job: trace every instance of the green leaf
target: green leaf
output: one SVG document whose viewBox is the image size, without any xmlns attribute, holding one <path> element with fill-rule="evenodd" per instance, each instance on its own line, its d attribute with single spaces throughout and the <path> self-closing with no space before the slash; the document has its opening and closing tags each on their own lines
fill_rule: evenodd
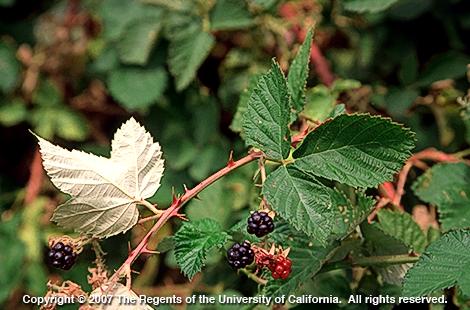
<svg viewBox="0 0 470 310">
<path fill-rule="evenodd" d="M 110 71 L 120 66 L 119 57 L 117 49 L 111 46 L 109 46 L 100 51 L 93 63 L 90 64 L 90 69 L 91 73 L 96 74 L 106 74 Z"/>
<path fill-rule="evenodd" d="M 243 116 L 242 123 L 243 131 L 246 144 L 260 149 L 265 152 L 268 158 L 281 160 L 289 155 L 290 146 L 289 127 L 290 107 L 288 89 L 285 78 L 278 64 L 273 60 L 271 68 L 267 74 L 261 76 L 249 99 L 247 110 Z"/>
<path fill-rule="evenodd" d="M 423 73 L 419 77 L 415 84 L 417 86 L 426 86 L 436 81 L 446 79 L 454 79 L 464 77 L 467 71 L 467 65 L 470 61 L 470 57 L 464 54 L 453 51 L 450 51 L 435 58 L 427 65 Z"/>
<path fill-rule="evenodd" d="M 1 218 L 0 221 L 0 247 L 7 250 L 0 257 L 0 273 L 3 275 L 0 278 L 0 287 L 2 288 L 0 291 L 0 305 L 10 296 L 10 292 L 15 289 L 22 279 L 23 273 L 23 269 L 18 269 L 18 265 L 25 266 L 24 258 L 25 256 L 25 246 L 20 238 L 18 238 L 18 229 L 21 219 L 20 213 L 13 213 L 11 219 Z"/>
<path fill-rule="evenodd" d="M 429 169 L 421 176 L 416 180 L 412 187 L 416 195 L 422 200 L 428 203 L 434 204 L 438 207 L 439 219 L 444 230 L 448 230 L 456 228 L 465 228 L 470 227 L 470 167 L 464 163 L 447 163 L 436 165 Z"/>
<path fill-rule="evenodd" d="M 336 239 L 343 239 L 356 229 L 357 226 L 363 222 L 373 209 L 375 204 L 375 200 L 361 192 L 357 192 L 353 202 L 345 196 L 345 194 L 335 189 L 332 193 L 331 197 L 334 204 L 334 209 L 337 213 L 336 217 L 336 223 L 334 226 L 333 232 Z"/>
<path fill-rule="evenodd" d="M 43 106 L 56 106 L 61 104 L 62 100 L 62 95 L 60 91 L 56 85 L 52 81 L 48 80 L 43 80 L 35 90 L 32 95 L 32 101 L 36 104 Z"/>
<path fill-rule="evenodd" d="M 109 90 L 110 90 L 112 96 L 116 99 L 126 108 L 130 110 L 137 110 L 147 108 L 158 100 L 165 90 L 167 82 L 167 76 L 164 70 L 159 68 L 155 69 L 127 68 L 120 68 L 110 72 L 108 79 Z"/>
<path fill-rule="evenodd" d="M 180 29 L 184 27 L 178 27 L 178 30 L 174 30 L 172 36 L 170 37 L 169 56 L 168 61 L 169 69 L 176 81 L 176 88 L 179 92 L 187 87 L 195 77 L 198 69 L 210 52 L 215 44 L 215 40 L 212 34 L 203 31 L 199 25 L 188 25 L 186 29 Z"/>
<path fill-rule="evenodd" d="M 406 275 L 404 285 L 404 294 L 410 296 L 420 296 L 429 294 L 437 290 L 451 287 L 458 284 L 464 295 L 470 296 L 470 230 L 455 230 L 445 234 L 439 239 L 431 244 L 421 256 L 418 262 L 410 269 Z"/>
<path fill-rule="evenodd" d="M 15 0 L 0 0 L 0 6 L 3 7 L 8 7 L 12 6 L 15 2 Z"/>
<path fill-rule="evenodd" d="M 292 270 L 290 276 L 285 280 L 272 280 L 268 281 L 263 293 L 268 296 L 279 296 L 292 294 L 294 292 L 303 284 L 308 280 L 309 280 L 320 270 L 323 265 L 334 253 L 337 245 L 334 243 L 324 247 L 293 247 L 292 246 L 288 257 L 292 260 Z"/>
<path fill-rule="evenodd" d="M 257 6 L 262 10 L 267 10 L 271 9 L 274 5 L 278 4 L 279 0 L 251 0 L 252 5 Z"/>
<path fill-rule="evenodd" d="M 410 50 L 403 58 L 398 72 L 398 76 L 400 81 L 403 85 L 407 85 L 415 81 L 417 77 L 418 73 L 419 63 L 418 57 L 416 53 L 415 49 L 410 49 Z"/>
<path fill-rule="evenodd" d="M 385 181 L 391 180 L 393 176 L 402 166 L 405 160 L 411 155 L 411 151 L 414 146 L 414 136 L 412 132 L 386 118 L 364 114 L 356 114 L 352 115 L 341 115 L 325 123 L 317 128 L 306 137 L 301 145 L 293 154 L 295 161 L 295 166 L 309 173 L 356 187 L 374 187 Z"/>
<path fill-rule="evenodd" d="M 362 13 L 364 12 L 375 13 L 385 10 L 391 6 L 400 0 L 343 0 L 345 9 L 350 11 Z"/>
<path fill-rule="evenodd" d="M 151 17 L 133 21 L 125 30 L 117 44 L 120 59 L 123 63 L 128 64 L 145 65 L 149 58 L 151 52 L 156 40 L 161 27 L 160 17 Z"/>
<path fill-rule="evenodd" d="M 322 122 L 329 118 L 333 118 L 341 114 L 345 114 L 345 108 L 344 104 L 337 104 L 338 98 L 341 93 L 347 91 L 360 87 L 361 85 L 360 81 L 345 79 L 337 79 L 330 88 L 321 84 L 307 90 L 306 93 L 306 103 L 301 115 L 311 120 Z"/>
<path fill-rule="evenodd" d="M 211 219 L 203 219 L 203 220 L 192 222 L 185 222 L 175 235 L 174 237 L 175 245 L 175 254 L 176 260 L 183 272 L 190 280 L 198 272 L 202 269 L 208 252 L 214 248 L 221 248 L 228 239 L 228 235 L 222 231 L 220 225 L 215 221 Z"/>
<path fill-rule="evenodd" d="M 330 113 L 328 117 L 329 118 L 334 118 L 340 115 L 345 114 L 347 113 L 345 104 L 336 104 L 333 109 Z"/>
<path fill-rule="evenodd" d="M 218 0 L 215 5 L 210 14 L 210 22 L 211 30 L 214 31 L 240 29 L 246 28 L 253 25 L 254 21 L 246 5 L 246 1 L 232 0 Z"/>
<path fill-rule="evenodd" d="M 292 63 L 289 69 L 287 80 L 290 92 L 292 99 L 292 105 L 295 111 L 301 112 L 305 103 L 305 89 L 309 71 L 310 52 L 312 41 L 313 35 L 313 31 L 314 30 L 310 29 L 307 34 L 305 39 Z"/>
<path fill-rule="evenodd" d="M 387 110 L 392 117 L 399 118 L 400 116 L 402 119 L 406 112 L 411 106 L 415 100 L 419 96 L 419 92 L 415 89 L 404 89 L 400 88 L 392 87 L 387 94 L 385 98 L 385 102 L 387 103 Z"/>
<path fill-rule="evenodd" d="M 379 222 L 377 227 L 385 233 L 401 241 L 418 253 L 422 253 L 427 244 L 427 240 L 426 236 L 417 224 L 412 218 L 409 213 L 403 212 L 396 212 L 389 210 L 383 209 L 377 214 Z"/>
<path fill-rule="evenodd" d="M 51 106 L 39 107 L 33 111 L 33 112 L 30 116 L 30 120 L 33 126 L 35 132 L 43 137 L 50 139 L 55 135 L 68 140 L 78 141 L 82 141 L 88 136 L 89 130 L 86 120 L 79 114 L 75 111 L 64 105 L 59 105 L 57 106 Z"/>
<path fill-rule="evenodd" d="M 215 145 L 210 145 L 205 147 L 198 151 L 197 160 L 193 161 L 193 163 L 188 172 L 191 177 L 195 180 L 202 180 L 207 177 L 210 173 L 215 173 L 215 167 L 222 166 L 227 159 L 226 151 L 219 146 Z"/>
<path fill-rule="evenodd" d="M 7 127 L 13 126 L 21 122 L 26 119 L 28 111 L 27 111 L 25 103 L 21 98 L 14 98 L 11 102 L 5 103 L 0 104 L 0 123 Z"/>
<path fill-rule="evenodd" d="M 306 118 L 314 121 L 318 121 L 322 122 L 326 120 L 334 109 L 336 102 L 335 96 L 331 94 L 329 88 L 321 84 L 307 90 L 306 95 L 306 103 L 301 115 Z"/>
<path fill-rule="evenodd" d="M 412 0 L 400 0 L 397 4 L 390 8 L 387 14 L 390 18 L 398 21 L 399 22 L 404 22 L 415 19 L 434 8 L 435 8 L 434 0 L 422 0 L 418 1 Z M 447 35 L 452 36 L 448 33 L 452 31 L 447 30 Z M 403 55 L 407 55 L 408 53 L 403 51 Z M 455 46 L 453 42 L 449 45 Z M 449 37 L 449 41 L 453 41 Z"/>
<path fill-rule="evenodd" d="M 250 98 L 250 96 L 254 90 L 257 84 L 258 76 L 254 75 L 255 76 L 251 76 L 247 88 L 241 93 L 236 112 L 231 123 L 230 128 L 232 131 L 240 133 L 242 132 L 242 122 L 244 113 L 247 111 L 248 102 Z"/>
<path fill-rule="evenodd" d="M 333 209 L 332 190 L 319 183 L 315 178 L 300 171 L 294 168 L 282 166 L 268 175 L 263 187 L 263 193 L 269 204 L 278 214 L 281 217 L 294 227 L 299 230 L 316 239 L 321 245 L 325 245 L 334 228 L 335 218 L 336 214 Z"/>
<path fill-rule="evenodd" d="M 462 101 L 463 107 L 463 108 L 460 115 L 465 126 L 465 139 L 468 144 L 470 144 L 470 99 L 469 97 L 466 101 Z"/>
<path fill-rule="evenodd" d="M 106 0 L 108 1 L 103 1 L 99 7 L 100 18 L 101 17 L 103 21 L 103 36 L 108 40 L 117 40 L 121 35 L 124 31 L 127 25 L 134 20 L 139 19 L 142 13 L 140 5 L 137 1 Z"/>
<path fill-rule="evenodd" d="M 390 255 L 394 255 L 407 254 L 409 251 L 408 246 L 401 241 L 394 237 L 389 235 L 384 232 L 379 228 L 377 223 L 368 224 L 366 222 L 361 225 L 361 231 L 363 235 L 365 240 L 365 245 L 369 255 L 377 256 Z"/>
<path fill-rule="evenodd" d="M 17 83 L 19 77 L 20 69 L 20 65 L 15 56 L 16 50 L 12 47 L 4 43 L 0 42 L 0 92 L 8 93 L 14 89 Z"/>
<path fill-rule="evenodd" d="M 188 218 L 192 221 L 196 221 L 208 218 L 218 222 L 225 229 L 231 217 L 231 207 L 233 204 L 233 189 L 228 188 L 226 182 L 226 178 L 217 181 L 203 191 L 197 196 L 201 199 L 193 199 L 189 204 L 187 211 Z"/>
<path fill-rule="evenodd" d="M 356 80 L 350 79 L 336 79 L 333 83 L 331 87 L 331 91 L 335 96 L 336 97 L 342 93 L 343 92 L 355 89 L 361 87 L 361 82 Z"/>
<path fill-rule="evenodd" d="M 380 229 L 378 224 L 376 223 L 369 224 L 366 222 L 361 225 L 361 231 L 365 241 L 364 243 L 367 254 L 371 256 L 396 255 L 409 254 L 409 247 L 402 241 L 386 233 Z M 383 266 L 379 264 L 372 268 L 380 275 L 385 282 L 392 284 L 401 284 L 405 275 L 406 271 L 410 268 L 410 264 L 387 265 Z"/>
</svg>

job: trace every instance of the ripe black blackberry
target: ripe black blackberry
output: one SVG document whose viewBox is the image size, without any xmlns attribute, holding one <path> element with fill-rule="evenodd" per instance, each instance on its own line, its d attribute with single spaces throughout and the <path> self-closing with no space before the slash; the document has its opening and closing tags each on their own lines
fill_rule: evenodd
<svg viewBox="0 0 470 310">
<path fill-rule="evenodd" d="M 47 261 L 51 266 L 65 270 L 68 270 L 74 265 L 77 255 L 74 251 L 73 248 L 68 245 L 64 245 L 62 242 L 58 242 L 50 248 L 47 254 Z"/>
<path fill-rule="evenodd" d="M 228 249 L 227 254 L 227 258 L 230 265 L 231 266 L 236 269 L 243 268 L 252 263 L 254 259 L 254 253 L 249 242 L 245 241 L 241 243 L 235 243 L 232 247 Z"/>
<path fill-rule="evenodd" d="M 254 234 L 258 237 L 262 237 L 270 233 L 274 230 L 274 226 L 273 219 L 265 212 L 261 211 L 257 211 L 252 213 L 247 222 L 248 223 L 247 230 L 249 234 Z"/>
</svg>

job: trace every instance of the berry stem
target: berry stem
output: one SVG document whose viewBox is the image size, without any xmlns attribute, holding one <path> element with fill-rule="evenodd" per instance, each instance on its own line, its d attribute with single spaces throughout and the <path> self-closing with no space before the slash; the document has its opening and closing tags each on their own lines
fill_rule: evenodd
<svg viewBox="0 0 470 310">
<path fill-rule="evenodd" d="M 198 195 L 203 190 L 222 177 L 234 170 L 251 162 L 260 158 L 264 157 L 264 153 L 260 151 L 248 153 L 248 155 L 236 161 L 230 163 L 225 167 L 216 172 L 201 182 L 192 189 L 188 190 L 180 197 L 173 197 L 173 201 L 169 208 L 160 211 L 163 211 L 154 225 L 147 233 L 135 248 L 130 252 L 128 257 L 124 263 L 115 272 L 110 279 L 111 282 L 116 281 L 124 274 L 129 280 L 129 274 L 130 267 L 140 254 L 144 253 L 148 249 L 147 246 L 152 235 L 156 232 L 171 218 L 178 215 L 179 209 L 190 200 Z"/>
<path fill-rule="evenodd" d="M 261 285 L 265 285 L 267 284 L 267 280 L 259 277 L 255 274 L 254 274 L 245 268 L 239 269 L 240 271 L 245 274 L 248 278 Z"/>
</svg>

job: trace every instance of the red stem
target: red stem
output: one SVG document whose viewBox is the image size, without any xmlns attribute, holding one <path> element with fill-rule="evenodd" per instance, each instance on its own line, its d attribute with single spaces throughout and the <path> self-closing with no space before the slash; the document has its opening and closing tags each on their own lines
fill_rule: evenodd
<svg viewBox="0 0 470 310">
<path fill-rule="evenodd" d="M 425 160 L 429 160 L 437 162 L 465 162 L 470 165 L 470 161 L 458 157 L 452 154 L 448 154 L 433 148 L 428 148 L 412 155 L 406 162 L 401 171 L 399 172 L 396 186 L 396 190 L 391 182 L 386 182 L 379 186 L 382 198 L 380 198 L 373 212 L 368 216 L 369 223 L 373 220 L 380 208 L 383 208 L 386 204 L 390 203 L 400 210 L 404 210 L 403 206 L 401 206 L 401 199 L 405 192 L 404 189 L 408 175 L 412 167 L 416 166 L 422 168 L 428 168 L 424 161 Z"/>
<path fill-rule="evenodd" d="M 136 260 L 139 255 L 148 251 L 147 246 L 152 235 L 156 232 L 171 218 L 178 215 L 178 212 L 181 207 L 190 200 L 198 195 L 201 191 L 222 177 L 234 170 L 259 158 L 264 156 L 264 152 L 253 152 L 236 161 L 229 161 L 228 165 L 207 178 L 191 189 L 186 191 L 180 198 L 174 197 L 172 203 L 169 208 L 164 211 L 160 216 L 158 220 L 134 249 L 130 252 L 128 257 L 126 260 L 110 279 L 111 281 L 116 280 L 127 267 L 130 269 L 131 264 Z"/>
<path fill-rule="evenodd" d="M 332 85 L 335 79 L 331 71 L 329 64 L 316 43 L 312 43 L 310 55 L 311 60 L 314 66 L 315 70 L 318 75 L 319 80 L 324 84 L 329 87 Z"/>
</svg>

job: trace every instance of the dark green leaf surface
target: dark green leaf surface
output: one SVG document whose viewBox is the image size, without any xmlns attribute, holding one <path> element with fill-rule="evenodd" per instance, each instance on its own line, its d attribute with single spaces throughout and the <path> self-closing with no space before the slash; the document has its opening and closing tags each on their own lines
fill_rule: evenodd
<svg viewBox="0 0 470 310">
<path fill-rule="evenodd" d="M 221 228 L 217 222 L 211 219 L 202 219 L 204 220 L 189 222 L 185 222 L 178 232 L 174 235 L 175 247 L 175 254 L 176 260 L 183 273 L 190 279 L 198 272 L 201 270 L 204 265 L 207 253 L 212 249 L 216 247 L 218 248 L 222 247 L 227 240 L 228 236 Z"/>
<path fill-rule="evenodd" d="M 118 40 L 128 24 L 134 20 L 139 19 L 142 13 L 142 8 L 138 2 L 136 1 L 109 0 L 107 1 L 103 1 L 99 7 L 99 11 L 102 18 L 103 28 L 103 36 L 108 40 L 113 41 Z"/>
<path fill-rule="evenodd" d="M 122 68 L 121 68 L 111 71 L 108 81 L 109 89 L 113 97 L 129 110 L 135 110 L 148 108 L 152 104 L 156 102 L 162 94 L 166 87 L 167 81 L 167 77 L 166 72 L 161 69 Z"/>
<path fill-rule="evenodd" d="M 20 66 L 18 61 L 16 60 L 15 53 L 16 52 L 14 48 L 4 43 L 0 42 L 0 92 L 8 92 L 12 90 L 16 85 L 19 76 Z"/>
<path fill-rule="evenodd" d="M 306 83 L 309 71 L 310 50 L 312 42 L 313 35 L 313 31 L 314 30 L 310 29 L 306 36 L 305 40 L 301 46 L 289 69 L 288 75 L 287 79 L 290 92 L 292 99 L 292 105 L 295 111 L 299 112 L 302 110 L 305 103 L 305 91 Z"/>
<path fill-rule="evenodd" d="M 396 255 L 405 254 L 409 252 L 409 247 L 401 241 L 396 238 L 389 235 L 385 233 L 378 227 L 377 223 L 370 224 L 365 222 L 361 226 L 361 231 L 365 240 L 365 244 L 368 254 L 372 256 L 377 255 L 377 256 L 388 255 Z"/>
<path fill-rule="evenodd" d="M 401 241 L 409 247 L 414 249 L 415 252 L 419 253 L 423 252 L 425 247 L 427 244 L 427 240 L 426 236 L 417 224 L 413 220 L 410 214 L 405 212 L 395 212 L 387 209 L 383 209 L 377 214 L 379 222 L 377 227 L 385 233 Z"/>
<path fill-rule="evenodd" d="M 267 74 L 260 77 L 257 84 L 249 98 L 247 110 L 243 116 L 242 125 L 246 144 L 260 149 L 265 152 L 269 158 L 280 160 L 287 157 L 290 149 L 290 140 L 288 127 L 290 114 L 290 109 L 288 89 L 286 80 L 278 64 L 274 60 L 270 70 Z"/>
<path fill-rule="evenodd" d="M 341 115 L 325 123 L 317 128 L 306 137 L 300 147 L 294 152 L 295 166 L 309 173 L 356 187 L 374 187 L 385 181 L 391 180 L 393 175 L 401 168 L 405 160 L 409 157 L 414 146 L 414 137 L 413 133 L 388 119 L 377 116 L 371 116 L 367 114 L 355 114 L 351 115 Z"/>
<path fill-rule="evenodd" d="M 126 29 L 117 44 L 120 59 L 123 63 L 128 64 L 145 65 L 147 62 L 161 27 L 161 22 L 160 24 L 161 17 L 156 16 L 134 21 Z"/>
<path fill-rule="evenodd" d="M 446 164 L 439 164 L 434 166 L 417 179 L 413 185 L 413 189 L 416 195 L 422 200 L 437 206 L 439 214 L 439 220 L 442 224 L 443 229 L 447 230 L 455 228 L 465 228 L 470 227 L 470 167 L 464 163 L 448 163 Z"/>
<path fill-rule="evenodd" d="M 293 168 L 282 166 L 276 170 L 269 174 L 263 187 L 263 194 L 266 198 L 269 204 L 280 216 L 297 229 L 314 238 L 323 245 L 327 245 L 327 240 L 334 228 L 335 216 L 336 214 L 333 209 L 334 203 L 332 200 L 332 190 L 326 187 L 320 183 L 313 177 Z"/>
<path fill-rule="evenodd" d="M 196 76 L 196 73 L 202 63 L 209 54 L 215 43 L 214 37 L 210 33 L 204 32 L 198 25 L 190 25 L 185 29 L 178 28 L 182 31 L 175 31 L 170 43 L 168 63 L 170 71 L 175 78 L 176 82 L 176 89 L 180 91 L 186 88 Z"/>
<path fill-rule="evenodd" d="M 257 84 L 257 76 L 252 76 L 249 81 L 248 86 L 240 95 L 240 98 L 238 103 L 236 112 L 231 123 L 230 128 L 232 131 L 242 133 L 242 126 L 243 116 L 247 110 L 247 106 L 251 95 Z"/>
<path fill-rule="evenodd" d="M 470 57 L 467 55 L 453 51 L 449 52 L 436 57 L 427 65 L 424 71 L 420 76 L 416 82 L 416 86 L 426 86 L 436 81 L 446 79 L 455 79 L 460 77 L 464 77 L 466 72 L 466 66 L 470 61 Z"/>
<path fill-rule="evenodd" d="M 362 13 L 363 12 L 367 12 L 374 13 L 379 12 L 385 10 L 391 6 L 399 0 L 344 0 L 344 6 L 346 10 Z"/>
<path fill-rule="evenodd" d="M 357 192 L 354 202 L 347 198 L 345 194 L 335 189 L 333 190 L 331 195 L 335 210 L 337 214 L 336 219 L 336 223 L 334 226 L 333 232 L 336 239 L 343 239 L 356 229 L 357 226 L 363 222 L 372 210 L 375 204 L 375 200 L 361 192 Z"/>
<path fill-rule="evenodd" d="M 252 26 L 254 21 L 246 5 L 246 1 L 232 0 L 220 0 L 216 2 L 216 3 L 210 14 L 211 28 L 214 31 L 237 29 L 242 29 L 247 27 Z"/>
<path fill-rule="evenodd" d="M 445 234 L 439 239 L 431 244 L 422 255 L 417 263 L 410 269 L 406 275 L 404 285 L 404 295 L 417 296 L 426 295 L 438 290 L 458 285 L 462 291 L 466 296 L 470 296 L 470 230 L 455 230 Z"/>
</svg>

